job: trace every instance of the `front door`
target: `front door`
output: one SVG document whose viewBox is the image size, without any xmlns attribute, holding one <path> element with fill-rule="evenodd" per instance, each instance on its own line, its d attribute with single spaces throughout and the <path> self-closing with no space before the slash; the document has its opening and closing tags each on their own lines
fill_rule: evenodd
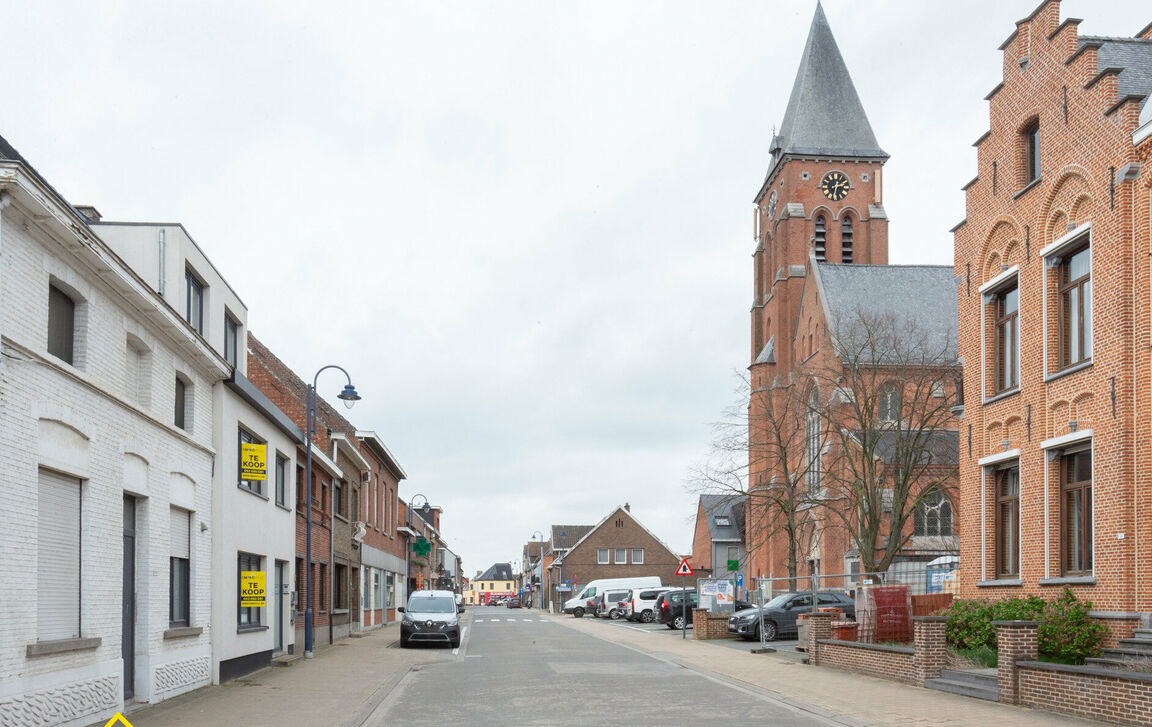
<svg viewBox="0 0 1152 727">
<path fill-rule="evenodd" d="M 283 601 L 286 561 L 275 561 L 275 586 L 273 603 L 274 607 L 274 650 L 277 654 L 283 651 Z"/>
<path fill-rule="evenodd" d="M 121 640 L 123 668 L 124 699 L 130 699 L 134 694 L 134 644 L 136 613 L 135 593 L 136 525 L 136 500 L 130 496 L 125 496 L 123 503 L 123 568 L 122 591 L 123 604 L 122 615 L 122 636 Z"/>
</svg>

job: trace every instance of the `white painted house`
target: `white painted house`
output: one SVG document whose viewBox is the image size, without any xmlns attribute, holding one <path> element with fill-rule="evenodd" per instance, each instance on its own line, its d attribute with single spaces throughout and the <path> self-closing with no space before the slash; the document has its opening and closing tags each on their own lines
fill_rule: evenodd
<svg viewBox="0 0 1152 727">
<path fill-rule="evenodd" d="M 160 701 L 212 681 L 211 556 L 217 525 L 212 499 L 213 460 L 220 455 L 213 424 L 213 390 L 231 376 L 229 363 L 88 224 L 88 220 L 49 186 L 6 141 L 0 138 L 0 457 L 4 506 L 0 512 L 0 609 L 0 724 L 81 725 L 105 721 L 131 701 Z"/>
<path fill-rule="evenodd" d="M 209 418 L 216 461 L 213 480 L 212 579 L 212 682 L 219 683 L 269 665 L 276 655 L 293 652 L 296 631 L 292 623 L 295 563 L 295 483 L 297 446 L 304 442 L 304 432 L 247 378 L 247 307 L 181 224 L 102 222 L 93 210 L 88 210 L 92 226 L 228 365 L 231 373 L 212 389 Z M 241 572 L 264 573 L 265 591 L 264 607 L 241 606 Z M 243 476 L 240 465 L 243 444 L 262 446 L 266 459 L 264 478 Z"/>
</svg>

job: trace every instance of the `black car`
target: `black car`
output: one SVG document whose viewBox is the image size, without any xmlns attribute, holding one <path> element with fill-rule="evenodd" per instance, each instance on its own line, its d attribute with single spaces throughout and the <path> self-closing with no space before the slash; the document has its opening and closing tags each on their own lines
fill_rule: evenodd
<svg viewBox="0 0 1152 727">
<path fill-rule="evenodd" d="M 396 610 L 403 614 L 400 632 L 400 646 L 405 649 L 413 642 L 425 642 L 442 643 L 458 648 L 461 640 L 461 632 L 454 594 L 449 591 L 433 591 L 419 590 L 412 593 L 406 607 L 401 607 Z"/>
<path fill-rule="evenodd" d="M 797 636 L 797 616 L 814 611 L 813 598 L 815 594 L 815 608 L 831 607 L 840 608 L 845 617 L 851 619 L 855 619 L 855 604 L 851 597 L 836 591 L 819 591 L 814 594 L 810 592 L 780 594 L 760 607 L 739 611 L 728 619 L 728 632 L 737 635 L 746 640 L 759 640 L 762 627 L 765 641 L 771 641 L 780 638 Z"/>
<path fill-rule="evenodd" d="M 675 590 L 661 593 L 653 609 L 657 619 L 671 629 L 679 630 L 692 625 L 690 610 L 698 606 L 699 600 L 698 593 L 694 590 Z"/>
</svg>

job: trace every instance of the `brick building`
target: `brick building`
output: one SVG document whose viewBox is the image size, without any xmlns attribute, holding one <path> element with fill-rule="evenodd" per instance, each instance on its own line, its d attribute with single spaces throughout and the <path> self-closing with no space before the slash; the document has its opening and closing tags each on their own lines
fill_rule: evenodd
<svg viewBox="0 0 1152 727">
<path fill-rule="evenodd" d="M 365 525 L 365 534 L 361 546 L 361 556 L 363 565 L 361 591 L 363 598 L 362 625 L 366 630 L 397 621 L 396 609 L 403 597 L 402 575 L 405 571 L 405 540 L 398 532 L 399 504 L 398 489 L 400 481 L 406 479 L 406 474 L 379 435 L 372 431 L 358 429 L 355 434 L 365 458 L 369 463 L 368 477 L 364 484 L 363 509 L 362 521 Z"/>
<path fill-rule="evenodd" d="M 749 426 L 748 515 L 745 542 L 750 576 L 784 579 L 794 570 L 798 575 L 852 573 L 860 570 L 861 553 L 846 532 L 845 523 L 860 506 L 881 509 L 876 474 L 868 485 L 877 492 L 862 493 L 829 484 L 845 473 L 848 460 L 866 456 L 845 438 L 837 448 L 834 433 L 854 425 L 871 450 L 866 459 L 883 460 L 927 427 L 946 431 L 954 426 L 950 412 L 930 423 L 915 420 L 928 410 L 942 411 L 910 380 L 935 377 L 941 403 L 954 391 L 955 290 L 948 267 L 888 265 L 888 220 L 883 205 L 882 171 L 888 155 L 880 148 L 824 14 L 818 4 L 779 132 L 772 137 L 769 170 L 755 198 L 754 300 L 752 305 Z M 954 505 L 938 472 L 929 471 L 903 485 L 911 502 L 897 512 L 909 515 L 907 522 L 897 523 L 898 533 L 914 539 L 897 551 L 896 560 L 928 559 L 949 542 L 915 542 L 920 535 L 941 534 L 939 512 L 948 513 L 945 536 L 951 539 Z M 866 316 L 894 327 L 903 326 L 937 348 L 931 361 L 911 350 L 898 362 L 882 350 L 870 361 L 849 355 L 845 343 Z M 863 371 L 877 381 L 854 392 L 846 404 L 840 379 Z M 878 403 L 887 395 L 895 407 L 890 417 L 880 416 Z M 945 451 L 955 432 L 939 446 L 942 466 L 956 468 Z M 876 536 L 876 549 L 895 539 L 881 529 Z M 901 477 L 901 462 L 883 461 L 894 477 Z M 921 399 L 914 417 L 908 414 L 913 394 Z M 789 502 L 781 508 L 780 488 L 788 490 Z M 931 522 L 937 525 L 921 534 L 914 529 Z M 891 381 L 884 381 L 883 369 L 892 370 Z M 857 421 L 839 418 L 854 413 Z"/>
<path fill-rule="evenodd" d="M 679 563 L 679 556 L 630 514 L 630 504 L 626 503 L 610 513 L 598 524 L 593 526 L 576 542 L 565 549 L 564 555 L 549 566 L 550 580 L 554 587 L 559 581 L 559 569 L 563 567 L 563 579 L 572 581 L 574 590 L 559 600 L 561 604 L 583 585 L 594 579 L 640 576 L 657 576 L 670 581 Z"/>
<path fill-rule="evenodd" d="M 693 537 L 691 565 L 697 577 L 734 578 L 738 572 L 743 572 L 746 561 L 744 541 L 747 496 L 739 495 L 706 494 L 699 497 Z M 728 566 L 735 560 L 736 568 L 730 570 Z"/>
<path fill-rule="evenodd" d="M 1152 405 L 1150 361 L 1149 191 L 1152 173 L 1152 24 L 1130 38 L 1080 36 L 1077 19 L 1060 20 L 1060 2 L 1047 0 L 1019 23 L 1003 45 L 1003 81 L 989 94 L 990 130 L 976 141 L 979 175 L 965 186 L 967 217 L 955 229 L 955 275 L 960 285 L 960 350 L 965 364 L 961 474 L 962 509 L 969 524 L 962 535 L 960 596 L 996 598 L 1035 594 L 1052 599 L 1068 586 L 1121 635 L 1152 611 L 1152 482 L 1149 478 Z"/>
</svg>

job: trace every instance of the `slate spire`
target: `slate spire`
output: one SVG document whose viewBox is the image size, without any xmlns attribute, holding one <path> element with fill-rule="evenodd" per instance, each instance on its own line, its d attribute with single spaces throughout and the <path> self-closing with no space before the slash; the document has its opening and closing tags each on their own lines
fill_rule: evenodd
<svg viewBox="0 0 1152 727">
<path fill-rule="evenodd" d="M 772 140 L 771 149 L 773 158 L 769 175 L 785 155 L 792 154 L 811 156 L 859 157 L 884 160 L 889 157 L 878 144 L 822 8 L 818 2 L 781 128 Z"/>
</svg>

